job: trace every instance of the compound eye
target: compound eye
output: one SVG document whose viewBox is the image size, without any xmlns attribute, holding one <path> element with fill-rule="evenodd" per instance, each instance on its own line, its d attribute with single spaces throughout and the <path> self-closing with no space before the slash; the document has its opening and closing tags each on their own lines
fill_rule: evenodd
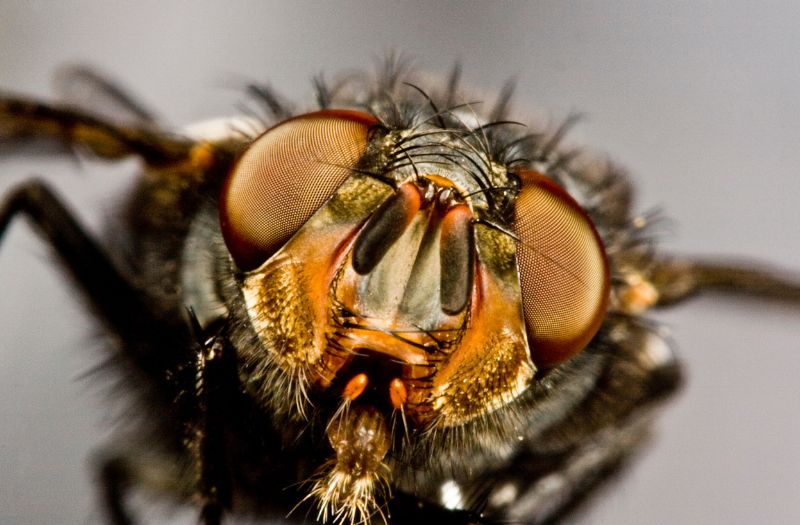
<svg viewBox="0 0 800 525">
<path fill-rule="evenodd" d="M 541 174 L 531 171 L 518 172 L 521 184 L 515 207 L 515 232 L 519 238 L 516 251 L 519 270 L 523 309 L 532 361 L 539 368 L 551 368 L 564 362 L 582 350 L 597 332 L 605 315 L 610 290 L 608 265 L 604 247 L 591 221 L 583 209 L 561 188 Z"/>
<path fill-rule="evenodd" d="M 344 110 L 325 110 L 292 118 L 275 126 L 256 139 L 242 155 L 225 180 L 220 199 L 220 222 L 226 244 L 237 266 L 243 270 L 251 270 L 259 266 L 286 243 L 290 238 L 336 190 L 351 173 L 363 155 L 368 142 L 369 129 L 378 123 L 374 117 L 359 112 Z"/>
</svg>

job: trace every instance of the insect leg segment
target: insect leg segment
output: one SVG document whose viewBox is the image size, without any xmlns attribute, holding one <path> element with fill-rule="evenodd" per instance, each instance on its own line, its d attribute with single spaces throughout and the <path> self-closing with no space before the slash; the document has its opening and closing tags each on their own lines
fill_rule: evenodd
<svg viewBox="0 0 800 525">
<path fill-rule="evenodd" d="M 123 458 L 113 457 L 103 461 L 99 469 L 100 486 L 103 506 L 108 520 L 115 525 L 132 525 L 136 523 L 125 506 L 125 495 L 132 481 L 131 473 Z"/>
<path fill-rule="evenodd" d="M 675 258 L 659 261 L 652 272 L 650 279 L 658 294 L 658 306 L 666 306 L 680 302 L 701 292 L 712 291 L 751 296 L 800 304 L 800 279 L 779 273 L 775 270 L 745 262 L 738 264 L 727 261 L 699 260 Z"/>
<path fill-rule="evenodd" d="M 649 435 L 649 425 L 653 418 L 652 410 L 646 410 L 622 422 L 619 426 L 612 426 L 584 441 L 575 450 L 560 455 L 540 456 L 532 455 L 520 457 L 514 465 L 491 481 L 491 489 L 487 503 L 487 511 L 491 516 L 501 508 L 499 523 L 527 523 L 531 524 L 558 523 L 594 494 L 592 490 L 606 479 L 619 471 L 646 442 Z M 489 517 L 487 523 L 495 523 Z"/>
<path fill-rule="evenodd" d="M 604 338 L 609 346 L 607 353 L 581 355 L 567 365 L 573 367 L 565 372 L 555 372 L 542 380 L 568 389 L 568 377 L 583 371 L 594 375 L 594 383 L 585 396 L 545 429 L 531 435 L 525 447 L 505 464 L 482 474 L 480 479 L 456 480 L 462 497 L 461 501 L 479 499 L 484 494 L 485 507 L 481 510 L 490 523 L 496 518 L 504 522 L 549 523 L 557 521 L 592 493 L 591 489 L 618 469 L 634 451 L 642 445 L 648 434 L 649 425 L 663 402 L 680 386 L 681 370 L 676 358 L 663 338 L 648 327 L 629 319 L 621 318 L 614 321 Z M 541 407 L 551 413 L 555 406 Z"/>
<path fill-rule="evenodd" d="M 235 380 L 235 363 L 221 333 L 205 338 L 194 314 L 190 310 L 190 314 L 195 334 L 200 340 L 196 362 L 195 398 L 197 405 L 198 418 L 192 436 L 199 480 L 198 488 L 202 506 L 200 521 L 205 525 L 218 525 L 221 521 L 224 510 L 231 507 L 230 473 L 227 471 L 224 438 L 224 415 L 226 407 L 226 391 L 223 385 L 230 384 L 231 379 Z"/>
<path fill-rule="evenodd" d="M 56 251 L 67 269 L 76 280 L 87 296 L 95 312 L 123 337 L 134 334 L 152 317 L 151 310 L 146 307 L 135 287 L 118 271 L 98 244 L 84 229 L 56 195 L 41 181 L 33 180 L 11 190 L 0 204 L 0 242 L 13 217 L 24 214 L 31 220 L 38 231 Z"/>
</svg>

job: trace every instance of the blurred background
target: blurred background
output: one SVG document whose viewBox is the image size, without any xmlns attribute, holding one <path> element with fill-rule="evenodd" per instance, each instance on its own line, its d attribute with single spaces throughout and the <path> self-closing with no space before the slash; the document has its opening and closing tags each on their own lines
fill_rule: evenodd
<svg viewBox="0 0 800 525">
<path fill-rule="evenodd" d="M 576 111 L 586 116 L 570 138 L 627 166 L 638 187 L 640 210 L 660 207 L 674 222 L 674 234 L 664 238 L 663 249 L 678 253 L 735 254 L 800 271 L 800 92 L 800 6 L 795 2 L 642 3 L 638 2 L 318 2 L 140 2 L 121 3 L 0 0 L 0 90 L 50 97 L 53 73 L 63 64 L 88 63 L 108 72 L 175 125 L 233 113 L 244 97 L 235 88 L 247 80 L 265 81 L 301 105 L 311 102 L 311 76 L 371 67 L 391 49 L 411 56 L 422 69 L 442 73 L 460 60 L 466 84 L 488 93 L 513 77 L 517 82 L 513 118 L 546 114 L 555 122 Z M 693 523 L 800 523 L 800 420 L 797 415 L 800 392 L 800 311 L 776 305 L 723 298 L 704 298 L 654 317 L 667 326 L 688 370 L 687 386 L 660 417 L 652 443 L 620 480 L 606 487 L 573 521 L 577 523 L 656 524 Z M 11 228 L 0 250 L 0 524 L 98 523 L 88 458 L 102 442 L 113 414 L 103 403 L 103 391 L 78 378 L 102 356 L 102 341 L 45 247 L 21 220 Z M 44 176 L 93 230 L 99 230 L 136 173 L 135 161 L 114 165 L 20 158 L 0 163 L 0 194 L 34 174 Z"/>
</svg>

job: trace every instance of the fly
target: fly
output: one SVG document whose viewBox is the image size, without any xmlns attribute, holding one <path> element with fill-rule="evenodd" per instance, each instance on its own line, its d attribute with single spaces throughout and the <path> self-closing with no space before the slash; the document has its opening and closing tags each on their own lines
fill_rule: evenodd
<svg viewBox="0 0 800 525">
<path fill-rule="evenodd" d="M 551 134 L 528 128 L 507 117 L 511 89 L 503 89 L 495 104 L 478 104 L 461 94 L 458 67 L 442 85 L 424 86 L 399 64 L 392 64 L 376 77 L 350 76 L 333 85 L 316 81 L 317 108 L 296 115 L 263 85 L 247 88 L 262 109 L 258 113 L 194 126 L 179 133 L 162 127 L 133 98 L 95 72 L 77 68 L 63 78 L 119 110 L 120 120 L 104 118 L 84 104 L 52 104 L 9 95 L 0 97 L 0 135 L 5 153 L 24 143 L 67 146 L 105 160 L 139 157 L 145 170 L 120 219 L 123 226 L 104 243 L 90 237 L 59 198 L 42 182 L 32 180 L 11 191 L 0 204 L 0 236 L 15 216 L 24 214 L 50 243 L 106 328 L 122 342 L 110 361 L 145 409 L 148 422 L 133 435 L 125 434 L 99 464 L 100 486 L 109 523 L 136 523 L 131 490 L 197 506 L 202 524 L 219 524 L 228 513 L 309 516 L 322 523 L 403 523 L 438 520 L 449 523 L 548 522 L 559 519 L 625 460 L 640 443 L 656 410 L 681 384 L 681 366 L 646 312 L 682 301 L 704 290 L 719 290 L 799 302 L 800 285 L 758 268 L 666 256 L 656 249 L 652 217 L 635 213 L 628 179 L 609 163 L 592 163 L 559 149 L 566 125 Z"/>
</svg>

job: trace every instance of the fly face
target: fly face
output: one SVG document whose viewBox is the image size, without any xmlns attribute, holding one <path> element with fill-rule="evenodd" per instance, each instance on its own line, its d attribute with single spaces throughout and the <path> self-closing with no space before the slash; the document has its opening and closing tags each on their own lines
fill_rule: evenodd
<svg viewBox="0 0 800 525">
<path fill-rule="evenodd" d="M 382 477 L 392 478 L 385 456 L 418 456 L 415 440 L 503 415 L 531 385 L 535 375 L 570 359 L 594 337 L 606 313 L 610 289 L 608 262 L 603 244 L 589 216 L 565 191 L 539 173 L 495 161 L 487 134 L 459 124 L 461 116 L 442 114 L 434 124 L 425 119 L 408 129 L 388 129 L 372 115 L 326 110 L 282 122 L 255 140 L 228 176 L 221 196 L 221 224 L 229 252 L 242 273 L 240 282 L 246 313 L 259 344 L 240 349 L 242 380 L 267 410 L 301 420 L 316 407 L 331 406 L 322 418 L 336 459 L 313 489 L 326 513 L 337 516 L 352 508 L 372 510 L 371 492 Z M 495 449 L 497 436 L 476 430 L 462 437 L 461 450 Z M 368 427 L 370 439 L 353 438 Z M 284 385 L 276 395 L 274 384 Z"/>
<path fill-rule="evenodd" d="M 758 270 L 665 257 L 657 253 L 650 232 L 651 218 L 633 213 L 628 180 L 612 166 L 559 153 L 562 131 L 536 134 L 505 118 L 509 93 L 484 115 L 460 100 L 457 69 L 439 94 L 403 84 L 397 70 L 368 83 L 349 78 L 336 90 L 318 84 L 319 110 L 292 117 L 267 90 L 253 87 L 277 124 L 239 119 L 213 133 L 207 125 L 181 135 L 164 132 L 146 117 L 118 126 L 83 111 L 8 97 L 0 101 L 0 135 L 6 142 L 53 138 L 113 160 L 135 153 L 148 167 L 128 206 L 124 251 L 131 256 L 125 271 L 118 269 L 44 185 L 33 182 L 11 193 L 0 209 L 0 233 L 15 214 L 28 214 L 52 243 L 106 325 L 125 343 L 115 360 L 146 402 L 150 425 L 134 438 L 126 436 L 101 465 L 103 492 L 111 522 L 128 524 L 133 518 L 124 497 L 126 487 L 138 486 L 182 500 L 200 501 L 202 521 L 218 524 L 227 510 L 275 514 L 303 505 L 322 522 L 351 523 L 442 519 L 458 523 L 513 521 L 537 523 L 558 518 L 629 455 L 646 433 L 655 408 L 680 384 L 680 368 L 667 344 L 643 315 L 651 308 L 677 302 L 709 287 L 797 300 L 800 287 Z M 93 73 L 81 72 L 80 79 L 115 95 L 130 114 L 133 102 Z"/>
</svg>

